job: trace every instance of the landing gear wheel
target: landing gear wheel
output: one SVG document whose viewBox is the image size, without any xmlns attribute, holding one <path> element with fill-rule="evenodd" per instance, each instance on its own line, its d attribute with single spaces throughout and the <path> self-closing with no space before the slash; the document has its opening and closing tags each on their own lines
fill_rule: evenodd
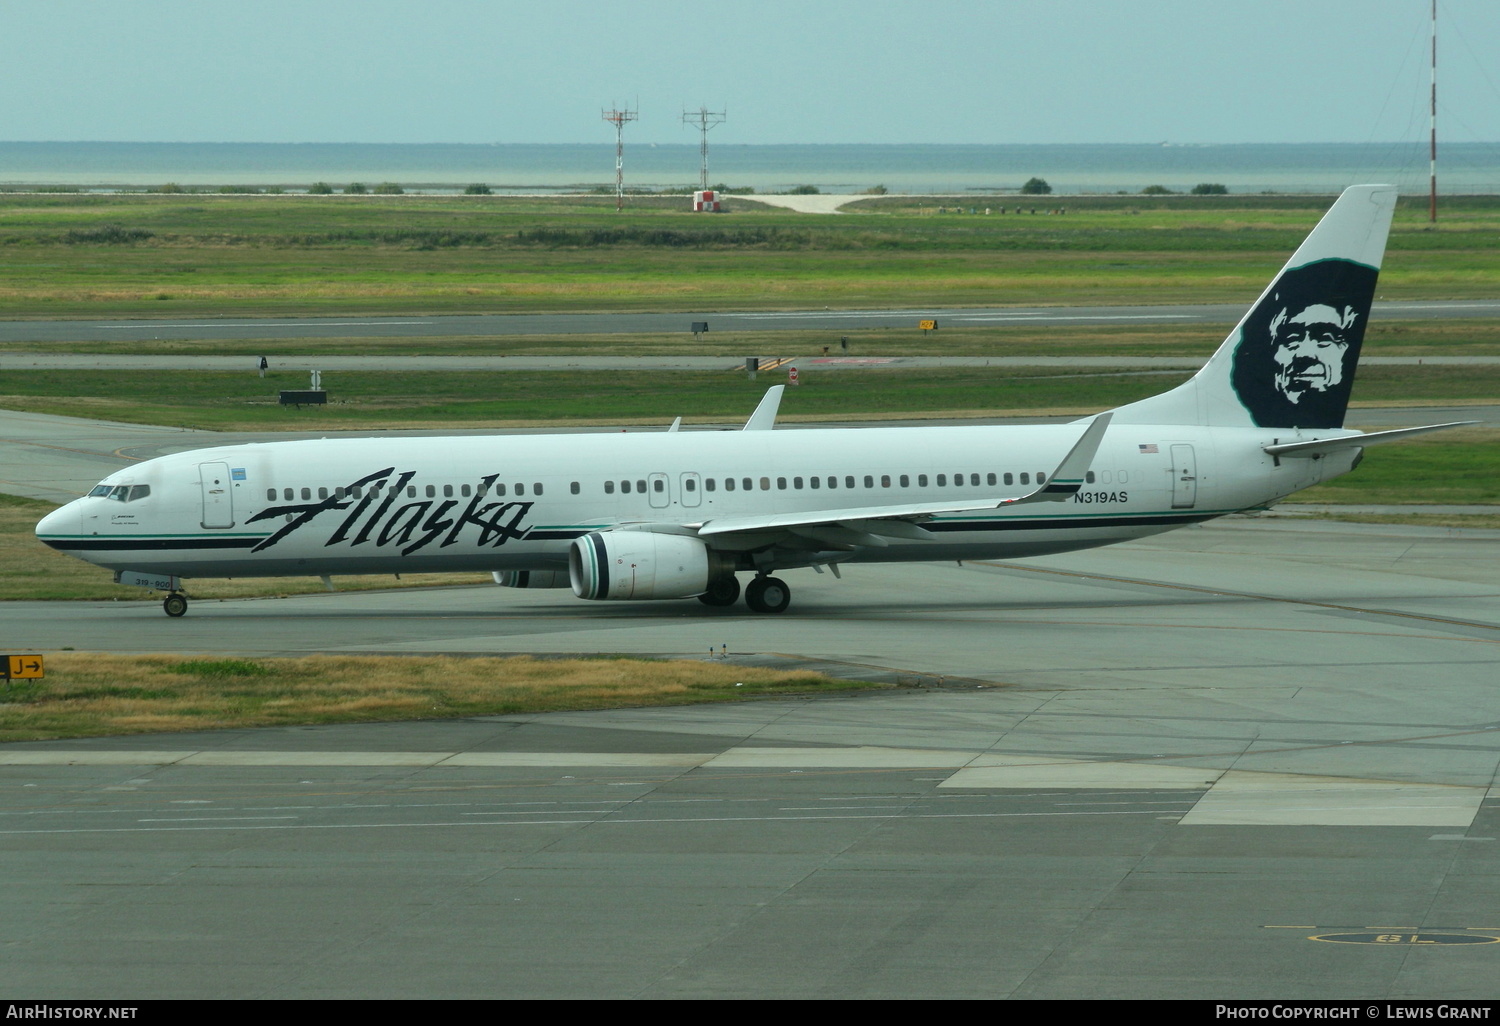
<svg viewBox="0 0 1500 1026">
<path fill-rule="evenodd" d="M 790 600 L 790 590 L 784 582 L 774 577 L 757 577 L 746 586 L 745 593 L 746 605 L 753 611 L 759 613 L 781 613 L 788 608 Z"/>
<path fill-rule="evenodd" d="M 175 618 L 181 617 L 186 613 L 188 604 L 186 596 L 178 593 L 168 594 L 163 603 L 163 608 L 167 616 Z"/>
<path fill-rule="evenodd" d="M 699 601 L 706 605 L 714 607 L 725 607 L 734 604 L 739 597 L 741 589 L 738 580 L 732 575 L 727 575 L 710 581 L 707 592 L 698 596 Z"/>
</svg>

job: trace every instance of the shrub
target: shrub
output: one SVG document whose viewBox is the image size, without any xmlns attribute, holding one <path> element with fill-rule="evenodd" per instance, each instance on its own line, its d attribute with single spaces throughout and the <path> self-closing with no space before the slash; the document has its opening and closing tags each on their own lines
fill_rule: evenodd
<svg viewBox="0 0 1500 1026">
<path fill-rule="evenodd" d="M 1228 190 L 1225 185 L 1217 183 L 1201 183 L 1194 186 L 1190 191 L 1192 195 L 1224 195 L 1228 194 Z"/>
<path fill-rule="evenodd" d="M 820 194 L 820 189 L 812 185 L 800 185 L 788 191 L 790 195 L 816 195 Z"/>
<path fill-rule="evenodd" d="M 1045 180 L 1038 177 L 1032 177 L 1021 186 L 1020 193 L 1024 195 L 1047 195 L 1052 192 L 1052 188 Z"/>
<path fill-rule="evenodd" d="M 343 191 L 345 195 L 362 195 L 367 194 L 368 190 L 364 184 L 357 182 L 353 182 L 346 186 Z"/>
<path fill-rule="evenodd" d="M 877 185 L 867 189 L 864 191 L 866 195 L 886 195 L 888 191 L 887 187 L 883 185 Z"/>
<path fill-rule="evenodd" d="M 1142 195 L 1176 195 L 1174 191 L 1160 185 L 1151 185 L 1142 190 Z"/>
<path fill-rule="evenodd" d="M 118 245 L 131 244 L 155 237 L 154 233 L 146 229 L 126 228 L 119 225 L 107 224 L 96 228 L 80 229 L 72 229 L 62 235 L 63 244 L 97 244 Z"/>
<path fill-rule="evenodd" d="M 379 195 L 400 195 L 404 194 L 404 190 L 398 183 L 385 182 L 374 186 L 373 193 Z"/>
<path fill-rule="evenodd" d="M 492 190 L 486 184 L 480 183 L 476 183 L 468 186 L 464 189 L 464 195 L 492 195 Z"/>
<path fill-rule="evenodd" d="M 315 182 L 307 190 L 308 194 L 317 195 L 328 195 L 333 193 L 334 189 L 328 183 L 322 182 Z"/>
<path fill-rule="evenodd" d="M 170 182 L 149 190 L 161 194 L 180 194 L 186 191 L 179 183 Z"/>
</svg>

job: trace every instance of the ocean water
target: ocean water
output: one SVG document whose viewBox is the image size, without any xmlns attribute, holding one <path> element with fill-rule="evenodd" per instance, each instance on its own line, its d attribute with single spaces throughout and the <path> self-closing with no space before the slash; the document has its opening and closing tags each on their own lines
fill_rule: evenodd
<svg viewBox="0 0 1500 1026">
<path fill-rule="evenodd" d="M 892 192 L 932 194 L 1014 190 L 1033 175 L 1046 179 L 1058 194 L 1137 192 L 1152 184 L 1183 191 L 1201 182 L 1223 183 L 1233 192 L 1333 193 L 1355 182 L 1391 182 L 1416 195 L 1428 189 L 1427 143 L 1174 145 L 1170 144 L 1004 145 L 718 145 L 710 135 L 710 181 L 770 193 L 810 184 L 825 192 L 857 192 L 882 185 Z M 292 191 L 321 180 L 339 188 L 350 182 L 395 182 L 413 191 L 453 191 L 479 181 L 498 191 L 546 191 L 614 187 L 614 144 L 351 144 L 0 142 L 0 187 L 59 185 L 93 189 L 138 189 L 173 182 L 186 186 L 280 186 Z M 698 145 L 633 143 L 627 139 L 624 161 L 627 188 L 655 189 L 692 186 L 699 178 Z M 1439 190 L 1448 194 L 1500 193 L 1500 143 L 1439 143 Z"/>
</svg>

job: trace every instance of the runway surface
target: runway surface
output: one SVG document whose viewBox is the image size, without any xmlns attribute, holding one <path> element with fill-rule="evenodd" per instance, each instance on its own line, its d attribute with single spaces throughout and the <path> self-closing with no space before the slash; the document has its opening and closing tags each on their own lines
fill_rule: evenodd
<svg viewBox="0 0 1500 1026">
<path fill-rule="evenodd" d="M 1024 307 L 674 313 L 664 314 L 588 313 L 267 319 L 49 320 L 0 321 L 0 342 L 54 342 L 152 340 L 493 336 L 625 333 L 688 333 L 693 322 L 707 322 L 711 333 L 730 331 L 807 330 L 837 331 L 895 327 L 915 328 L 919 319 L 937 318 L 940 327 L 1013 325 L 1043 326 L 1178 323 L 1232 324 L 1240 319 L 1253 296 L 1244 303 L 1157 306 Z M 1500 317 L 1500 300 L 1376 302 L 1371 316 L 1386 321 Z"/>
<path fill-rule="evenodd" d="M 745 663 L 810 665 L 905 686 L 855 697 L 346 727 L 218 732 L 0 746 L 0 843 L 8 879 L 0 894 L 0 989 L 29 996 L 196 997 L 894 997 L 1495 998 L 1500 954 L 1496 780 L 1500 757 L 1498 533 L 1237 521 L 1088 553 L 1004 565 L 849 567 L 843 580 L 795 574 L 793 611 L 778 619 L 708 610 L 694 603 L 586 604 L 563 593 L 474 588 L 197 603 L 183 620 L 168 620 L 154 603 L 7 603 L 5 636 L 24 648 L 277 654 L 305 652 L 613 652 L 697 656 L 720 644 Z"/>
<path fill-rule="evenodd" d="M 0 745 L 0 991 L 31 997 L 884 997 L 1495 998 L 1500 987 L 1500 694 L 1500 533 L 1233 518 L 1127 545 L 1012 563 L 846 567 L 843 580 L 795 571 L 792 610 L 776 618 L 685 603 L 583 603 L 564 591 L 455 588 L 196 603 L 177 621 L 153 602 L 5 603 L 2 635 L 12 651 L 92 650 L 273 655 L 309 652 L 620 653 L 698 657 L 726 645 L 732 662 L 811 667 L 893 685 L 883 692 L 729 705 Z M 81 422 L 54 450 L 38 440 L 63 425 L 8 414 L 0 435 L 34 434 L 19 474 L 63 487 L 114 459 L 194 444 L 193 435 Z"/>
</svg>

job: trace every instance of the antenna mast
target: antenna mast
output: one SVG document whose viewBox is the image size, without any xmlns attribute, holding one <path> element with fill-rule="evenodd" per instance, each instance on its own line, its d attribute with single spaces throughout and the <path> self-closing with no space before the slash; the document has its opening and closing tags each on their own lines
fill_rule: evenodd
<svg viewBox="0 0 1500 1026">
<path fill-rule="evenodd" d="M 1436 47 L 1437 25 L 1437 0 L 1431 0 L 1431 99 L 1430 122 L 1430 202 L 1429 206 L 1430 222 L 1435 224 L 1437 219 L 1436 159 Z"/>
<path fill-rule="evenodd" d="M 613 109 L 601 112 L 602 119 L 611 122 L 615 125 L 617 138 L 616 167 L 616 189 L 617 211 L 623 210 L 623 127 L 627 123 L 638 119 L 638 111 L 628 109 Z"/>
<path fill-rule="evenodd" d="M 708 190 L 708 130 L 726 121 L 726 112 L 710 112 L 705 106 L 696 111 L 691 112 L 683 111 L 682 120 L 685 124 L 696 125 L 700 130 L 701 136 L 700 155 L 701 159 L 700 174 L 700 189 Z"/>
</svg>

